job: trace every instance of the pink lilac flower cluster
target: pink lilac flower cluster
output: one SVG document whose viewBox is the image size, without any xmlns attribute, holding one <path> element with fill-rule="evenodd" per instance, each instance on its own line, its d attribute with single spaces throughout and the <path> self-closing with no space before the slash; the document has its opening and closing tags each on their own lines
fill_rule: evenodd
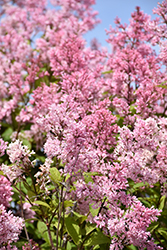
<svg viewBox="0 0 167 250">
<path fill-rule="evenodd" d="M 10 182 L 9 179 L 8 181 L 6 177 L 2 176 L 0 176 L 0 205 L 1 203 L 4 207 L 8 207 L 9 206 L 9 202 L 12 200 L 11 195 L 13 194 L 11 184 L 10 186 Z"/>
<path fill-rule="evenodd" d="M 132 13 L 132 17 L 129 25 L 122 25 L 119 19 L 116 19 L 116 29 L 111 28 L 108 32 L 109 36 L 108 42 L 112 44 L 114 52 L 109 55 L 109 59 L 107 63 L 108 69 L 114 71 L 110 75 L 110 82 L 109 80 L 107 90 L 114 96 L 113 101 L 113 105 L 116 109 L 116 112 L 125 118 L 124 122 L 126 125 L 135 123 L 134 117 L 132 117 L 132 111 L 130 108 L 132 103 L 136 110 L 136 115 L 143 118 L 154 117 L 157 113 L 162 114 L 166 112 L 166 106 L 165 102 L 166 98 L 166 88 L 159 87 L 159 84 L 166 81 L 166 75 L 162 67 L 163 63 L 161 53 L 158 55 L 150 42 L 157 36 L 153 28 L 153 21 L 151 21 L 149 16 L 141 11 L 138 6 L 136 12 Z"/>
<path fill-rule="evenodd" d="M 62 173 L 66 175 L 70 173 L 69 184 L 74 186 L 73 190 L 66 194 L 66 198 L 77 202 L 77 211 L 85 215 L 89 213 L 90 204 L 95 208 L 100 208 L 97 217 L 89 215 L 88 220 L 93 222 L 112 238 L 110 249 L 122 249 L 126 245 L 133 244 L 140 249 L 159 249 L 147 229 L 150 223 L 157 220 L 161 212 L 153 207 L 147 208 L 134 196 L 128 194 L 128 178 L 132 179 L 135 183 L 142 182 L 152 185 L 158 182 L 162 185 L 166 182 L 167 166 L 167 118 L 167 100 L 166 71 L 163 67 L 166 63 L 166 45 L 164 39 L 166 35 L 166 5 L 165 1 L 154 11 L 162 18 L 151 21 L 150 17 L 142 12 L 139 7 L 132 13 L 129 25 L 122 25 L 118 17 L 115 21 L 116 29 L 110 28 L 108 41 L 113 47 L 112 54 L 100 47 L 94 39 L 91 48 L 85 48 L 85 41 L 82 35 L 99 22 L 96 17 L 97 13 L 92 8 L 95 0 L 52 0 L 52 4 L 57 7 L 50 10 L 46 9 L 46 1 L 23 0 L 16 0 L 13 6 L 10 1 L 6 0 L 0 10 L 2 14 L 0 30 L 0 121 L 4 121 L 12 126 L 17 122 L 18 127 L 12 135 L 13 142 L 8 145 L 0 138 L 0 154 L 3 155 L 6 150 L 12 165 L 2 164 L 1 169 L 11 182 L 18 181 L 31 171 L 34 166 L 30 159 L 32 152 L 17 139 L 21 133 L 21 128 L 26 128 L 24 132 L 36 145 L 36 150 L 44 151 L 46 155 L 45 163 L 41 165 L 35 176 L 37 184 L 48 194 L 47 184 L 50 180 L 49 173 L 51 164 L 55 158 L 61 161 L 64 167 Z M 0 182 L 0 194 L 3 198 L 0 207 L 0 217 L 1 223 L 0 244 L 9 244 L 17 239 L 23 225 L 22 220 L 13 216 L 10 212 L 6 212 L 5 208 L 10 200 L 11 192 L 10 185 L 6 178 L 2 176 Z M 162 46 L 159 55 L 152 47 L 158 43 Z M 92 181 L 87 181 L 86 173 L 92 173 Z M 118 124 L 121 117 L 124 126 Z M 1 192 L 4 185 L 6 185 L 5 192 Z M 22 249 L 29 249 L 28 246 Z"/>
<path fill-rule="evenodd" d="M 23 226 L 23 219 L 15 216 L 10 211 L 8 212 L 5 210 L 9 207 L 9 203 L 12 199 L 11 197 L 13 193 L 10 181 L 4 176 L 1 175 L 0 178 L 0 245 L 0 249 L 3 250 L 11 250 L 11 249 L 15 250 L 18 248 L 14 246 L 13 247 L 9 244 L 13 242 L 13 241 L 16 242 L 21 231 Z M 7 142 L 5 142 L 1 139 L 0 138 L 1 146 L 1 156 L 4 155 L 4 152 L 7 147 Z"/>
<path fill-rule="evenodd" d="M 18 236 L 20 233 L 22 229 L 23 225 L 23 219 L 19 217 L 14 216 L 10 211 L 8 212 L 7 213 L 5 208 L 1 203 L 0 208 L 0 243 L 2 246 L 8 244 L 12 243 L 14 241 L 15 243 L 18 239 Z"/>
<path fill-rule="evenodd" d="M 0 176 L 0 245 L 2 250 L 5 249 L 9 250 L 11 249 L 15 250 L 17 249 L 14 245 L 13 247 L 9 244 L 18 240 L 18 237 L 23 227 L 23 223 L 24 223 L 22 218 L 14 216 L 11 211 L 7 212 L 6 210 L 9 206 L 9 202 L 13 199 L 11 197 L 13 193 L 12 191 L 11 182 L 4 176 Z M 4 142 L 4 147 L 5 149 L 6 145 Z M 4 167 L 1 167 L 1 171 L 3 168 Z"/>
<path fill-rule="evenodd" d="M 10 180 L 11 182 L 17 178 L 19 178 L 22 174 L 23 173 L 29 170 L 30 166 L 33 167 L 33 166 L 29 158 L 34 152 L 32 151 L 31 153 L 27 146 L 23 146 L 22 144 L 23 143 L 18 140 L 17 140 L 14 142 L 9 144 L 9 145 L 7 148 L 7 153 L 12 164 L 14 165 L 9 166 L 2 164 L 1 168 L 6 175 Z"/>
<path fill-rule="evenodd" d="M 118 146 L 115 149 L 115 159 L 119 159 L 121 165 L 125 167 L 126 166 L 129 171 L 127 173 L 127 178 L 130 178 L 135 181 L 136 179 L 142 181 L 149 183 L 150 185 L 160 181 L 162 184 L 166 182 L 167 167 L 166 162 L 166 152 L 167 134 L 167 130 L 165 126 L 166 122 L 166 119 L 160 119 L 157 121 L 153 118 L 149 118 L 145 120 L 137 119 L 134 128 L 133 132 L 125 126 L 119 129 L 120 134 Z"/>
<path fill-rule="evenodd" d="M 123 244 L 131 244 L 138 245 L 139 249 L 143 249 L 146 247 L 151 250 L 152 249 L 162 249 L 160 248 L 155 246 L 152 241 L 150 232 L 146 232 L 146 229 L 151 222 L 152 220 L 157 221 L 157 217 L 160 213 L 152 208 L 151 209 L 147 209 L 143 206 L 141 204 L 134 196 L 131 201 L 133 204 L 130 210 L 128 210 L 123 215 L 123 211 L 120 211 L 118 208 L 113 211 L 115 213 L 111 213 L 109 219 L 106 218 L 101 216 L 95 217 L 95 219 L 97 223 L 100 227 L 105 227 L 105 221 L 112 237 L 114 238 L 112 239 L 110 249 L 113 250 L 118 249 L 122 249 L 124 248 Z M 138 242 L 140 242 L 140 246 L 139 244 Z M 114 236 L 117 235 L 117 237 Z M 119 242 L 121 241 L 122 243 Z"/>
</svg>

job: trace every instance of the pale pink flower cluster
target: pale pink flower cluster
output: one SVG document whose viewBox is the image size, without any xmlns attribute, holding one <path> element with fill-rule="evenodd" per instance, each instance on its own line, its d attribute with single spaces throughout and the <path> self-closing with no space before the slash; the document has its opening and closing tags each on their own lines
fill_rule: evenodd
<svg viewBox="0 0 167 250">
<path fill-rule="evenodd" d="M 18 140 L 17 140 L 14 142 L 9 144 L 8 148 L 7 149 L 7 153 L 9 156 L 9 160 L 10 158 L 11 163 L 15 163 L 23 161 L 23 164 L 25 159 L 31 156 L 32 152 L 31 153 L 27 146 L 21 144 L 23 143 Z"/>
<path fill-rule="evenodd" d="M 22 229 L 23 225 L 23 219 L 15 216 L 9 211 L 10 212 L 6 212 L 5 208 L 1 203 L 0 208 L 0 243 L 2 246 L 7 243 L 9 244 L 13 242 L 14 241 L 15 243 L 18 239 L 18 236 L 20 233 Z"/>
<path fill-rule="evenodd" d="M 12 200 L 11 195 L 13 194 L 12 189 L 12 188 L 9 181 L 8 181 L 6 177 L 2 176 L 0 176 L 0 205 L 1 203 L 4 207 L 8 207 L 9 205 L 9 201 L 11 201 Z"/>
<path fill-rule="evenodd" d="M 135 181 L 143 181 L 149 183 L 150 185 L 154 184 L 159 181 L 163 184 L 166 180 L 167 169 L 166 154 L 167 130 L 165 124 L 167 123 L 166 119 L 160 119 L 157 121 L 153 118 L 149 118 L 145 120 L 139 119 L 138 118 L 134 126 L 134 130 L 132 131 L 125 126 L 119 129 L 120 133 L 119 142 L 115 150 L 115 159 L 119 160 L 121 165 L 125 167 L 126 166 L 129 171 L 127 173 L 127 178 L 130 178 Z"/>
<path fill-rule="evenodd" d="M 11 182 L 16 179 L 20 177 L 24 172 L 29 171 L 29 170 L 33 165 L 29 159 L 30 156 L 35 153 L 32 151 L 31 153 L 27 146 L 21 144 L 23 143 L 18 140 L 17 140 L 14 142 L 10 143 L 8 147 L 7 148 L 7 153 L 12 164 L 11 166 L 8 166 L 4 164 L 2 164 L 1 168 L 5 175 L 7 175 Z"/>
</svg>

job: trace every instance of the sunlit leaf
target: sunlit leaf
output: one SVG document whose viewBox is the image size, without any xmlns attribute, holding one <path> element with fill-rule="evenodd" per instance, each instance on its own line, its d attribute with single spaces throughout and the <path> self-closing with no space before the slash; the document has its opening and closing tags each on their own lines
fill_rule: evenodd
<svg viewBox="0 0 167 250">
<path fill-rule="evenodd" d="M 78 245 L 79 244 L 81 235 L 80 234 L 80 230 L 79 226 L 76 221 L 75 221 L 73 217 L 66 217 L 65 219 L 65 223 L 67 230 L 67 231 L 73 240 L 76 245 Z"/>
</svg>

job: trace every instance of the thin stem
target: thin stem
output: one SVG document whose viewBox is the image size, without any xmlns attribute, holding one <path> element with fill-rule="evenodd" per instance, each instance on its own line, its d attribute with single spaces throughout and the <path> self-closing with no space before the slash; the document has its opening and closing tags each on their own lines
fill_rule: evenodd
<svg viewBox="0 0 167 250">
<path fill-rule="evenodd" d="M 58 205 L 53 213 L 53 214 L 50 220 L 49 225 L 50 226 L 53 219 L 56 214 L 57 210 L 59 206 L 60 205 Z"/>
<path fill-rule="evenodd" d="M 55 249 L 52 238 L 50 228 L 50 226 L 48 222 L 48 219 L 46 219 L 46 223 L 49 237 L 52 249 L 52 250 L 56 250 Z"/>
<path fill-rule="evenodd" d="M 33 250 L 32 247 L 29 236 L 27 230 L 26 225 L 24 225 L 24 228 L 27 240 L 29 243 L 29 247 L 30 245 L 31 250 Z M 21 211 L 21 215 L 25 222 L 25 220 L 23 210 L 23 206 L 21 192 L 20 195 L 20 201 Z M 20 184 L 20 191 L 21 189 L 21 182 Z"/>
<path fill-rule="evenodd" d="M 102 203 L 98 212 L 97 216 L 99 216 L 100 213 L 104 205 L 106 200 L 108 199 L 105 197 Z"/>
</svg>

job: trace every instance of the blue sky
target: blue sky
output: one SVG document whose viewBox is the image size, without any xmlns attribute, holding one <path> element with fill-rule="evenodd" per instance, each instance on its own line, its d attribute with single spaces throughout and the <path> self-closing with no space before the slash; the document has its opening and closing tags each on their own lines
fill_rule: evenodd
<svg viewBox="0 0 167 250">
<path fill-rule="evenodd" d="M 105 33 L 105 29 L 109 30 L 109 26 L 112 25 L 113 27 L 115 26 L 114 21 L 115 17 L 117 16 L 122 19 L 121 20 L 122 23 L 128 23 L 131 16 L 131 14 L 135 9 L 136 6 L 140 6 L 143 11 L 148 14 L 152 16 L 152 18 L 156 15 L 153 15 L 152 10 L 155 6 L 156 7 L 158 2 L 162 3 L 162 1 L 160 0 L 159 1 L 155 0 L 96 0 L 96 4 L 93 8 L 99 12 L 99 13 L 98 17 L 101 19 L 101 23 L 93 30 L 89 32 L 84 36 L 86 38 L 88 45 L 92 39 L 96 37 L 100 43 L 104 46 L 106 46 L 109 48 L 108 44 L 104 40 L 108 38 L 107 37 Z"/>
</svg>

